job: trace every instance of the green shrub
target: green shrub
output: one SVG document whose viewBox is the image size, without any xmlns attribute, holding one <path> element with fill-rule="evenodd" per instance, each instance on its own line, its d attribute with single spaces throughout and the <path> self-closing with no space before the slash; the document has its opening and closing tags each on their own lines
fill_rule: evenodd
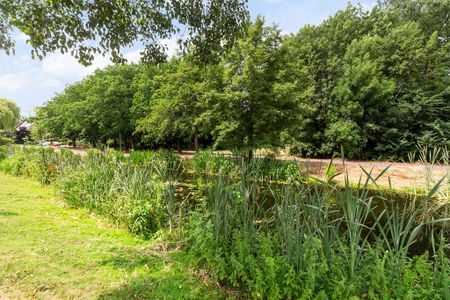
<svg viewBox="0 0 450 300">
<path fill-rule="evenodd" d="M 0 146 L 0 162 L 5 159 L 7 158 L 8 148 L 7 146 Z"/>
<path fill-rule="evenodd" d="M 294 161 L 285 161 L 269 158 L 265 158 L 263 159 L 254 159 L 254 164 L 259 165 L 259 171 L 261 175 L 262 179 L 273 181 L 277 181 L 292 182 L 299 181 L 304 175 L 302 170 L 300 162 Z"/>
<path fill-rule="evenodd" d="M 245 174 L 258 178 L 260 180 L 279 181 L 290 182 L 300 180 L 304 175 L 299 162 L 295 161 L 283 161 L 272 158 L 255 158 L 249 163 L 242 159 L 227 157 L 221 155 L 217 155 L 210 151 L 200 151 L 194 155 L 192 162 L 192 170 L 197 173 L 212 175 L 223 174 L 234 176 L 239 176 L 241 172 L 241 168 L 244 163 L 248 169 Z"/>
<path fill-rule="evenodd" d="M 12 139 L 5 136 L 4 135 L 2 131 L 0 129 L 0 146 L 4 146 L 8 145 L 12 143 Z"/>
<path fill-rule="evenodd" d="M 51 148 L 44 148 L 24 147 L 16 146 L 12 148 L 12 153 L 10 157 L 2 162 L 0 166 L 0 169 L 7 173 L 18 176 L 25 176 L 35 178 L 44 184 L 48 184 L 56 179 L 58 172 L 58 167 L 61 159 L 60 157 L 60 153 L 56 152 Z"/>
</svg>

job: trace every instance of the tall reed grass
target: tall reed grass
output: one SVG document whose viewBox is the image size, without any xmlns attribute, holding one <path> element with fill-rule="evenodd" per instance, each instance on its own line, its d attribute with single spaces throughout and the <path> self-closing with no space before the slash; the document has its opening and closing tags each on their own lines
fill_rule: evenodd
<svg viewBox="0 0 450 300">
<path fill-rule="evenodd" d="M 306 176 L 305 171 L 301 163 L 296 161 L 283 161 L 268 157 L 264 158 L 254 158 L 249 166 L 248 172 L 253 172 L 253 176 L 258 176 L 258 179 L 262 181 L 275 181 L 292 182 L 297 181 Z M 194 173 L 211 175 L 226 174 L 237 177 L 241 175 L 241 167 L 244 160 L 238 157 L 228 157 L 221 155 L 214 154 L 212 151 L 200 151 L 194 155 L 192 162 L 192 170 Z"/>
<path fill-rule="evenodd" d="M 239 180 L 223 174 L 214 179 L 199 210 L 192 215 L 190 235 L 192 249 L 204 263 L 214 271 L 218 280 L 225 280 L 251 297 L 257 299 L 289 299 L 328 298 L 347 299 L 354 297 L 374 299 L 391 298 L 443 299 L 450 294 L 449 244 L 449 238 L 440 225 L 449 219 L 433 219 L 426 221 L 420 218 L 420 212 L 438 189 L 437 184 L 412 214 L 407 206 L 388 206 L 380 209 L 375 205 L 392 199 L 378 199 L 371 193 L 370 185 L 377 180 L 368 172 L 369 177 L 355 188 L 346 180 L 343 188 L 332 184 L 312 185 L 286 185 L 282 187 L 269 185 L 264 188 L 256 177 L 246 176 L 249 168 L 258 170 L 258 162 L 245 167 Z M 439 231 L 427 236 L 425 229 L 429 225 Z M 267 210 L 265 202 L 274 203 Z M 421 247 L 413 247 L 420 243 Z"/>
<path fill-rule="evenodd" d="M 55 183 L 63 199 L 69 204 L 76 207 L 84 207 L 108 217 L 118 223 L 126 226 L 131 232 L 147 238 L 165 226 L 167 221 L 173 228 L 175 219 L 172 215 L 176 209 L 177 205 L 170 196 L 176 183 L 183 171 L 180 158 L 167 151 L 134 153 L 129 157 L 125 157 L 123 153 L 112 150 L 101 151 L 97 150 L 89 150 L 86 156 L 82 157 L 68 150 L 63 149 L 56 151 L 50 148 L 32 147 L 14 147 L 9 158 L 1 162 L 0 169 L 8 173 L 36 178 L 44 184 Z"/>
</svg>

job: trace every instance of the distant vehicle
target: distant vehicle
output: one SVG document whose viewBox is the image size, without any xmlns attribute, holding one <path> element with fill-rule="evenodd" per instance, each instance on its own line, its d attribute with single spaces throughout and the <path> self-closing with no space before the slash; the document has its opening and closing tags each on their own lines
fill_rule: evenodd
<svg viewBox="0 0 450 300">
<path fill-rule="evenodd" d="M 44 146 L 58 147 L 62 145 L 61 144 L 60 142 L 52 141 L 48 142 L 50 141 L 44 141 L 46 142 L 42 142 L 41 145 Z"/>
</svg>

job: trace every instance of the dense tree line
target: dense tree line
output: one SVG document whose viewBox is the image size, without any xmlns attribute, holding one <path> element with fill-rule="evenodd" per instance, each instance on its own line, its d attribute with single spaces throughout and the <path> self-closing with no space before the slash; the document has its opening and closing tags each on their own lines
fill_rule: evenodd
<svg viewBox="0 0 450 300">
<path fill-rule="evenodd" d="M 353 4 L 316 26 L 304 26 L 298 33 L 284 36 L 276 26 L 266 26 L 262 17 L 247 25 L 245 35 L 214 64 L 197 61 L 193 55 L 185 54 L 158 65 L 124 65 L 108 67 L 71 86 L 37 110 L 36 122 L 42 134 L 46 133 L 55 139 L 84 140 L 95 146 L 102 144 L 124 148 L 137 147 L 210 147 L 234 149 L 251 154 L 253 149 L 287 147 L 294 153 L 310 156 L 328 156 L 342 147 L 349 156 L 366 158 L 382 156 L 396 158 L 404 156 L 419 143 L 434 146 L 450 146 L 450 47 L 449 32 L 450 0 L 421 0 L 411 1 L 387 0 L 379 2 L 370 12 Z"/>
</svg>

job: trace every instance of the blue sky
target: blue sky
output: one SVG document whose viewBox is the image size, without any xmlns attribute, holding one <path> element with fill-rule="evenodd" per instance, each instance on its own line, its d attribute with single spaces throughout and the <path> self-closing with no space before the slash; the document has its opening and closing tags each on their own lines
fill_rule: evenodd
<svg viewBox="0 0 450 300">
<path fill-rule="evenodd" d="M 35 107 L 42 104 L 56 94 L 64 90 L 66 85 L 80 80 L 98 68 L 102 68 L 111 63 L 108 58 L 102 57 L 96 58 L 92 66 L 84 67 L 76 62 L 70 55 L 50 54 L 41 61 L 31 59 L 30 48 L 26 43 L 26 36 L 18 32 L 14 34 L 16 42 L 16 54 L 11 57 L 0 51 L 0 97 L 14 100 L 20 106 L 23 115 L 28 116 L 32 114 Z M 318 24 L 341 8 L 345 8 L 348 0 L 249 0 L 249 7 L 252 17 L 259 15 L 264 16 L 267 22 L 277 24 L 285 33 L 296 32 L 305 24 Z M 138 62 L 140 49 L 136 47 L 124 52 L 129 61 Z M 352 3 L 360 3 L 365 7 L 369 8 L 374 5 L 375 0 L 353 0 Z M 171 52 L 177 47 L 173 39 L 165 41 Z"/>
</svg>

